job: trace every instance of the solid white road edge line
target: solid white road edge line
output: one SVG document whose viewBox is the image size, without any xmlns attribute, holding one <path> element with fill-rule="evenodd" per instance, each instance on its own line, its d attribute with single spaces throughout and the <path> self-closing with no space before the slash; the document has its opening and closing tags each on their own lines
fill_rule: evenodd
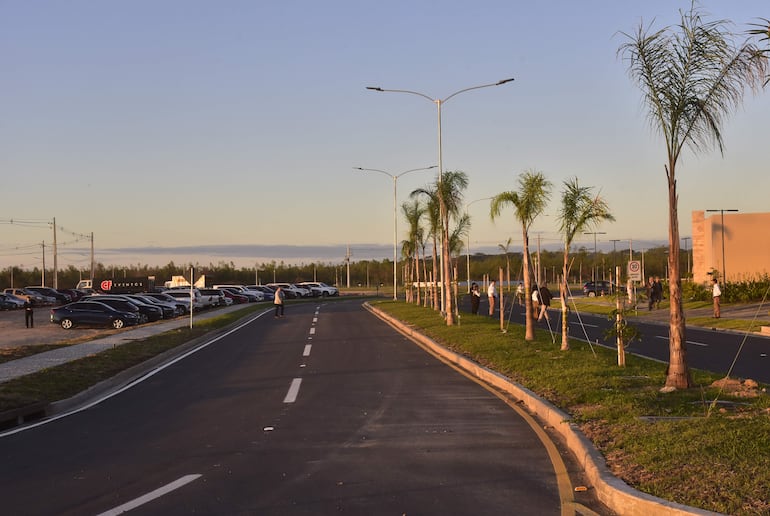
<svg viewBox="0 0 770 516">
<path fill-rule="evenodd" d="M 245 322 L 227 332 L 212 339 L 168 362 L 161 365 L 136 379 L 117 390 L 109 393 L 85 405 L 67 412 L 62 413 L 28 425 L 16 428 L 0 433 L 0 438 L 18 433 L 50 423 L 59 419 L 73 415 L 91 408 L 121 393 L 146 380 L 158 373 L 182 360 L 246 326 L 272 310 L 266 310 Z"/>
<path fill-rule="evenodd" d="M 283 401 L 285 403 L 294 403 L 297 398 L 302 380 L 301 378 L 294 378 L 291 383 L 288 391 Z"/>
<path fill-rule="evenodd" d="M 180 488 L 189 483 L 196 480 L 202 476 L 201 474 L 191 474 L 180 478 L 162 487 L 144 495 L 100 514 L 97 516 L 113 516 L 125 513 L 147 503 L 163 496 L 175 490 Z"/>
</svg>

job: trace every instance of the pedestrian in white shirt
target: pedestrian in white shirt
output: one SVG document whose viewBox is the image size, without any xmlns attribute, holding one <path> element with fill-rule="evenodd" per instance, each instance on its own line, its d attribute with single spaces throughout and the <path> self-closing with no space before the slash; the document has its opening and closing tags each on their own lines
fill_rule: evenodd
<svg viewBox="0 0 770 516">
<path fill-rule="evenodd" d="M 495 282 L 491 281 L 488 288 L 487 292 L 489 304 L 489 315 L 491 318 L 494 314 L 495 301 L 496 295 L 496 291 Z"/>
<path fill-rule="evenodd" d="M 713 302 L 713 318 L 720 318 L 720 308 L 721 290 L 717 279 L 713 278 L 712 292 Z"/>
</svg>

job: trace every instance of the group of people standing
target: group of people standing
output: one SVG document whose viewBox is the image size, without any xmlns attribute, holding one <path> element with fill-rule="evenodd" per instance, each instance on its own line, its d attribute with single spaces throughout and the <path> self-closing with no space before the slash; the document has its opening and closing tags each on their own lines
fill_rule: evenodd
<svg viewBox="0 0 770 516">
<path fill-rule="evenodd" d="M 533 287 L 531 295 L 534 307 L 538 312 L 538 321 L 545 319 L 550 321 L 547 310 L 550 306 L 553 296 L 545 283 L 538 288 L 537 286 Z M 478 314 L 481 296 L 479 285 L 474 282 L 471 287 L 471 311 L 474 315 Z M 489 305 L 489 317 L 494 316 L 497 293 L 495 281 L 491 281 L 487 290 L 487 294 Z M 520 284 L 517 290 L 517 301 L 519 298 L 519 294 L 524 292 Z"/>
<path fill-rule="evenodd" d="M 650 311 L 654 308 L 658 309 L 663 298 L 663 287 L 659 277 L 657 276 L 650 276 L 645 287 L 646 293 L 648 300 L 648 310 Z"/>
</svg>

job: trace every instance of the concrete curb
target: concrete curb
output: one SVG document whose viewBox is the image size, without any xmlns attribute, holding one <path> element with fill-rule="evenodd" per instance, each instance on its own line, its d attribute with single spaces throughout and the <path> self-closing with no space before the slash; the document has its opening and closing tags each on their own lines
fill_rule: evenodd
<svg viewBox="0 0 770 516">
<path fill-rule="evenodd" d="M 499 373 L 478 364 L 440 345 L 426 336 L 407 326 L 397 319 L 372 306 L 368 302 L 363 304 L 367 310 L 387 323 L 406 336 L 418 342 L 445 360 L 461 368 L 483 381 L 509 394 L 522 402 L 530 412 L 561 435 L 570 450 L 575 456 L 596 491 L 597 498 L 610 509 L 625 516 L 648 516 L 652 514 L 681 515 L 716 515 L 720 514 L 668 501 L 636 490 L 629 486 L 610 472 L 602 455 L 572 421 L 570 416 L 541 398 L 536 394 Z"/>
</svg>

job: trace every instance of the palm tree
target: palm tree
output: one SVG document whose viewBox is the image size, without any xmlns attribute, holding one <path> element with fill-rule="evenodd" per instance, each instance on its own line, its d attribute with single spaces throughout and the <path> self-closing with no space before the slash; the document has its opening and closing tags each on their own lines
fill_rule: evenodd
<svg viewBox="0 0 770 516">
<path fill-rule="evenodd" d="M 438 214 L 441 199 L 445 208 L 445 219 L 442 224 L 440 215 L 433 220 L 434 208 L 429 208 L 429 216 L 434 236 L 434 240 L 445 228 L 447 233 L 443 235 L 441 246 L 447 251 L 444 256 L 449 256 L 451 237 L 449 230 L 451 218 L 458 219 L 461 212 L 463 193 L 468 183 L 467 174 L 461 171 L 444 171 L 434 185 L 430 187 L 417 189 L 413 191 L 411 195 L 426 195 L 429 199 L 429 204 L 435 204 L 436 208 L 435 212 Z M 449 326 L 454 324 L 453 298 L 451 290 L 451 264 L 448 259 L 443 265 L 442 278 L 441 284 L 447 287 L 445 292 L 440 292 L 444 297 L 444 304 L 446 320 Z M 434 226 L 436 219 L 439 223 Z M 436 255 L 434 251 L 434 265 Z"/>
<path fill-rule="evenodd" d="M 505 244 L 498 244 L 498 247 L 504 252 L 506 263 L 506 271 L 507 289 L 509 293 L 511 289 L 510 278 L 510 269 L 509 248 L 513 238 L 509 237 Z M 502 288 L 502 284 L 500 287 Z"/>
<path fill-rule="evenodd" d="M 428 223 L 428 235 L 432 241 L 433 246 L 432 259 L 432 271 L 433 277 L 431 283 L 432 303 L 435 310 L 439 310 L 440 306 L 438 296 L 438 290 L 436 286 L 438 279 L 437 275 L 438 267 L 438 240 L 440 233 L 440 223 L 439 206 L 437 192 L 435 187 L 431 186 L 416 189 L 410 193 L 410 197 L 424 196 L 426 199 L 424 204 L 424 208 Z"/>
<path fill-rule="evenodd" d="M 529 170 L 519 176 L 518 180 L 519 192 L 509 191 L 498 194 L 492 199 L 490 207 L 490 215 L 493 220 L 500 215 L 503 207 L 509 204 L 513 206 L 516 219 L 521 223 L 523 248 L 523 275 L 525 294 L 526 329 L 525 340 L 534 340 L 535 336 L 534 329 L 534 317 L 531 296 L 531 272 L 529 262 L 529 249 L 528 232 L 535 219 L 544 211 L 550 196 L 551 185 L 542 172 Z"/>
<path fill-rule="evenodd" d="M 668 162 L 664 165 L 668 186 L 669 222 L 669 251 L 668 255 L 670 314 L 669 366 L 664 391 L 692 387 L 692 380 L 687 364 L 685 348 L 685 319 L 682 306 L 676 165 L 686 145 L 695 153 L 714 146 L 723 151 L 722 128 L 729 114 L 741 104 L 745 87 L 758 88 L 765 74 L 767 58 L 748 42 L 736 47 L 724 21 L 705 22 L 693 3 L 689 11 L 681 11 L 681 22 L 675 27 L 668 27 L 651 33 L 641 22 L 635 34 L 624 34 L 628 41 L 620 46 L 618 52 L 627 61 L 629 74 L 642 90 L 644 101 L 649 110 L 649 119 L 653 128 L 664 135 Z"/>
<path fill-rule="evenodd" d="M 415 301 L 418 305 L 420 302 L 420 290 L 419 285 L 420 281 L 419 258 L 419 243 L 422 237 L 422 229 L 420 222 L 426 209 L 416 199 L 411 202 L 404 202 L 402 205 L 402 212 L 407 222 L 409 228 L 408 233 L 407 240 L 412 242 L 412 248 L 414 261 L 413 274 L 418 285 L 417 289 L 417 293 Z"/>
<path fill-rule="evenodd" d="M 564 244 L 562 278 L 560 290 L 562 317 L 562 337 L 561 350 L 569 350 L 567 313 L 568 309 L 567 300 L 567 287 L 569 250 L 576 235 L 594 227 L 603 221 L 613 221 L 614 217 L 609 212 L 608 204 L 601 197 L 592 195 L 592 187 L 580 187 L 576 177 L 564 182 L 564 189 L 562 193 L 562 202 L 558 217 L 561 232 L 564 238 Z"/>
</svg>

